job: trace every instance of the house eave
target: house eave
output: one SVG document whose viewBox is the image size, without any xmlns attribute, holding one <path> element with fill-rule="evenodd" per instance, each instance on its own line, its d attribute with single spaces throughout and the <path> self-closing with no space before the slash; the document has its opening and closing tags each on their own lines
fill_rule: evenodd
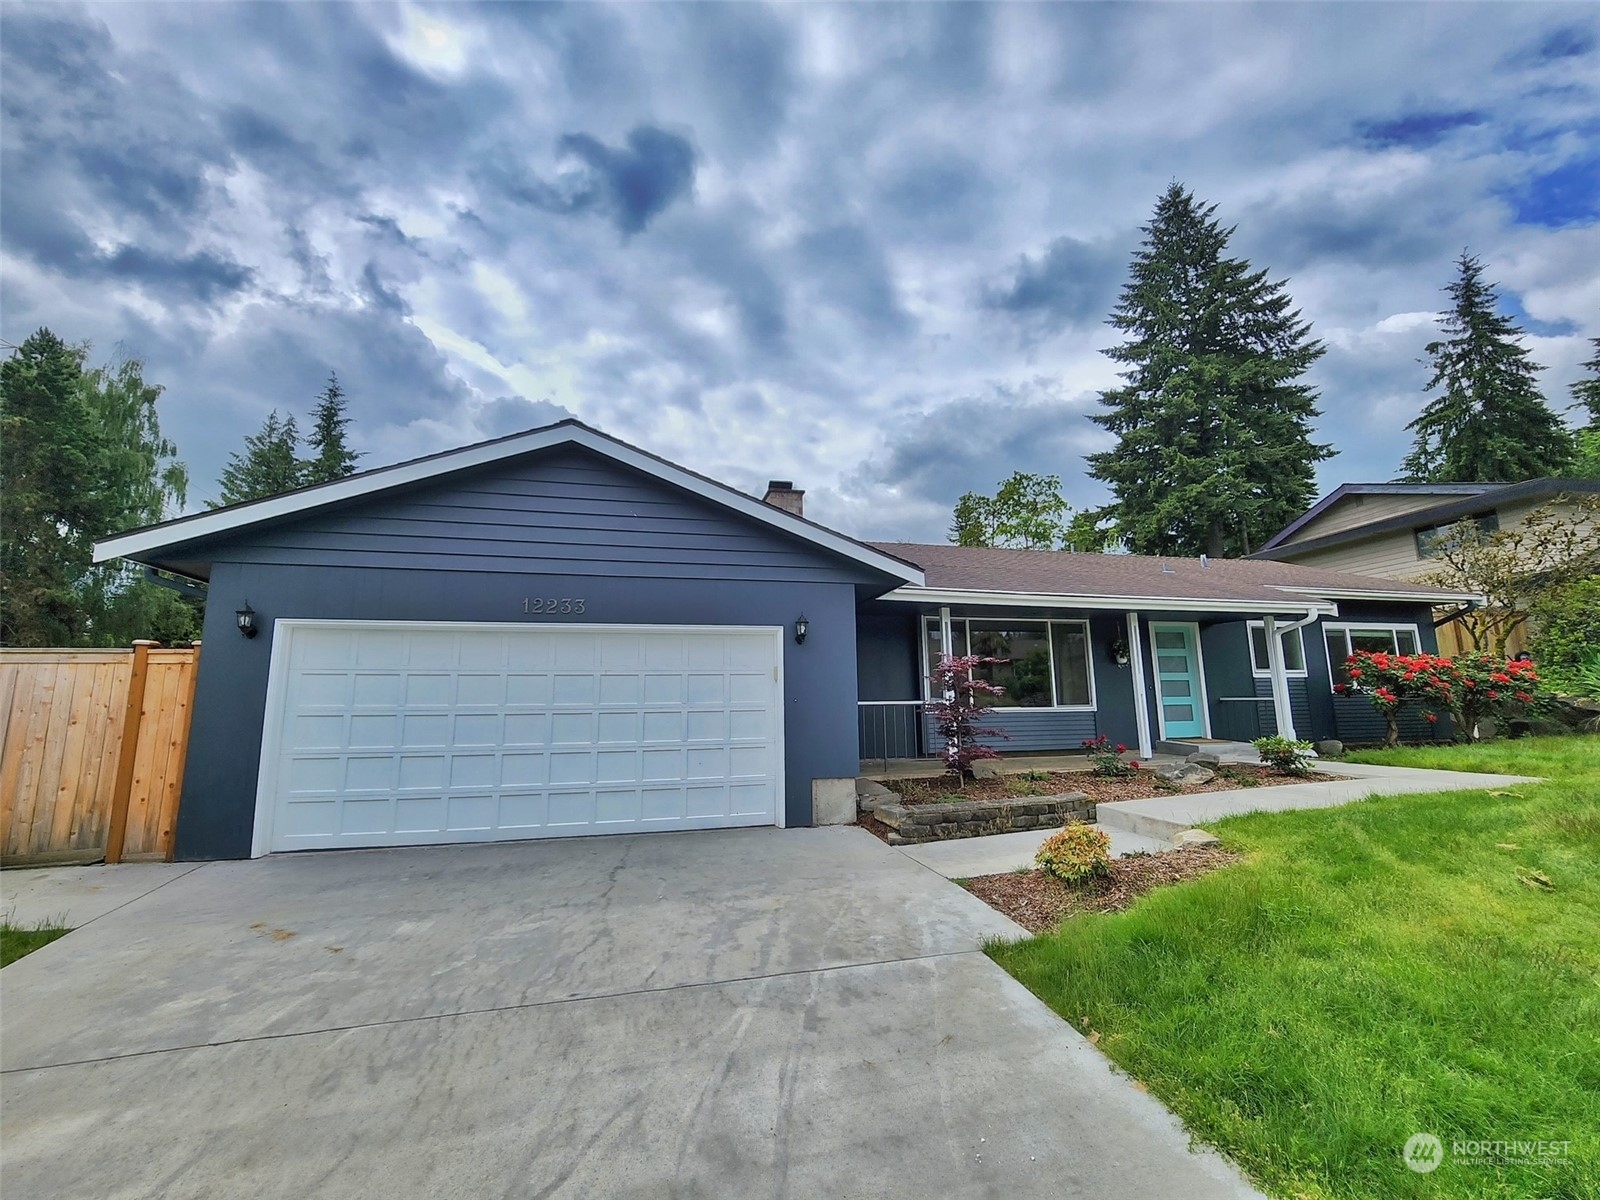
<svg viewBox="0 0 1600 1200">
<path fill-rule="evenodd" d="M 1282 601 L 1238 599 L 1204 599 L 1170 596 L 1112 596 L 954 589 L 905 586 L 885 594 L 881 600 L 924 605 L 963 605 L 1030 608 L 1062 608 L 1096 610 L 1172 612 L 1217 612 L 1262 614 L 1337 615 L 1339 606 L 1334 602 L 1308 597 L 1286 595 Z"/>
</svg>

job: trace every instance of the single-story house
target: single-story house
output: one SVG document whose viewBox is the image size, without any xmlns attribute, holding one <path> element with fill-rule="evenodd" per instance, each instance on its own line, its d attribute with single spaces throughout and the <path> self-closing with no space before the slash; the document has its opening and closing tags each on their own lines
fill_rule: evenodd
<svg viewBox="0 0 1600 1200">
<path fill-rule="evenodd" d="M 1430 606 L 1468 600 L 1411 585 L 1289 565 L 864 543 L 804 519 L 803 492 L 775 483 L 761 501 L 572 421 L 121 534 L 96 545 L 96 561 L 124 558 L 207 584 L 209 601 L 175 848 L 180 859 L 238 858 L 286 851 L 852 820 L 859 762 L 865 756 L 935 752 L 924 710 L 928 658 L 947 646 L 1010 660 L 991 670 L 1008 691 L 994 720 L 1013 735 L 1006 750 L 1076 749 L 1099 731 L 1148 753 L 1160 739 L 1252 737 L 1263 731 L 1374 740 L 1382 732 L 1365 701 L 1333 695 L 1331 681 L 1348 647 L 1435 648 Z"/>
<path fill-rule="evenodd" d="M 1577 501 L 1600 497 L 1600 481 L 1543 478 L 1516 483 L 1347 483 L 1339 486 L 1266 542 L 1251 558 L 1410 581 L 1436 571 L 1440 536 L 1460 522 L 1471 521 L 1487 532 L 1517 528 L 1538 508 L 1552 503 L 1567 517 L 1588 522 Z M 1463 653 L 1472 645 L 1456 621 L 1439 625 L 1441 648 L 1446 654 Z M 1511 654 L 1527 648 L 1526 629 L 1518 626 L 1506 647 Z"/>
</svg>

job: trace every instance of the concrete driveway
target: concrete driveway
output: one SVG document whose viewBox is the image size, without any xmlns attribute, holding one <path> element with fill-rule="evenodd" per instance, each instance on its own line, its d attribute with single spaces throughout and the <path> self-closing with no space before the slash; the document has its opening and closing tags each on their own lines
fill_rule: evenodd
<svg viewBox="0 0 1600 1200">
<path fill-rule="evenodd" d="M 856 828 L 734 831 L 297 856 L 166 869 L 149 889 L 0 975 L 1 1135 L 7 1196 L 738 1196 L 1238 1197 L 1256 1194 L 1215 1154 L 1192 1152 L 1177 1121 L 978 951 L 982 938 L 1021 930 L 955 886 Z"/>
</svg>

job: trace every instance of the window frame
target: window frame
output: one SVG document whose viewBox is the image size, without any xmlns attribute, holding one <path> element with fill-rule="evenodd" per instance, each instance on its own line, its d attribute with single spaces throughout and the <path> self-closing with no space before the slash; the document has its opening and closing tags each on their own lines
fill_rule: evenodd
<svg viewBox="0 0 1600 1200">
<path fill-rule="evenodd" d="M 1091 622 L 1081 618 L 1022 618 L 1012 621 L 1003 616 L 951 616 L 950 621 L 953 631 L 959 624 L 967 647 L 971 646 L 971 621 L 992 622 L 1014 627 L 1041 627 L 1050 653 L 1051 706 L 1029 706 L 1011 705 L 990 709 L 995 713 L 1025 712 L 1036 713 L 1097 712 L 1097 688 Z M 1055 625 L 1076 625 L 1082 627 L 1084 636 L 1086 674 L 1089 692 L 1088 704 L 1059 704 L 1054 629 Z M 932 662 L 929 655 L 930 629 L 937 631 L 940 625 L 939 615 L 924 615 L 920 632 L 919 649 L 922 660 L 921 678 L 924 703 L 932 702 L 931 683 Z"/>
<path fill-rule="evenodd" d="M 1416 553 L 1419 560 L 1429 560 L 1438 557 L 1433 549 L 1448 531 L 1458 525 L 1470 522 L 1475 523 L 1481 533 L 1491 535 L 1500 531 L 1498 511 L 1491 511 L 1466 516 L 1444 524 L 1414 528 L 1413 534 Z"/>
<path fill-rule="evenodd" d="M 1416 648 L 1414 653 L 1425 653 L 1419 627 L 1416 623 L 1362 622 L 1358 621 L 1340 622 L 1325 622 L 1321 624 L 1323 645 L 1328 667 L 1330 691 L 1339 685 L 1342 662 L 1337 665 L 1333 662 L 1327 636 L 1328 631 L 1338 631 L 1344 634 L 1347 648 L 1351 646 L 1351 633 L 1367 633 L 1386 632 L 1393 635 L 1396 649 L 1389 653 L 1401 654 L 1398 648 L 1398 632 L 1405 631 L 1412 635 Z"/>
<path fill-rule="evenodd" d="M 1271 678 L 1271 672 L 1267 666 L 1258 666 L 1256 662 L 1253 634 L 1255 630 L 1261 630 L 1265 639 L 1265 621 L 1247 621 L 1247 644 L 1252 666 L 1252 674 L 1254 678 Z M 1286 666 L 1286 675 L 1291 678 L 1308 678 L 1307 660 L 1304 643 L 1304 627 L 1295 631 L 1300 643 L 1301 668 L 1296 669 Z"/>
</svg>

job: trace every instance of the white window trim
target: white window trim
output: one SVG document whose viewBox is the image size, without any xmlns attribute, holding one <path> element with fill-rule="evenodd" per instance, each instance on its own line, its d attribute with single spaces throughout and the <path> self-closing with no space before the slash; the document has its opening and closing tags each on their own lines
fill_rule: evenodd
<svg viewBox="0 0 1600 1200">
<path fill-rule="evenodd" d="M 1304 644 L 1304 628 L 1295 631 L 1300 643 L 1302 667 L 1298 670 L 1286 667 L 1286 675 L 1290 678 L 1307 678 L 1308 672 L 1306 665 L 1307 661 Z M 1256 667 L 1253 637 L 1247 631 L 1247 652 L 1250 654 L 1253 678 L 1271 678 L 1270 668 L 1265 667 Z M 1248 621 L 1247 626 L 1250 631 L 1261 630 L 1265 638 L 1265 621 Z"/>
<path fill-rule="evenodd" d="M 1097 711 L 1097 682 L 1094 661 L 1091 623 L 1085 619 L 1058 619 L 1024 618 L 1009 622 L 1002 616 L 951 616 L 952 630 L 958 624 L 963 626 L 967 644 L 970 649 L 970 621 L 990 621 L 1018 627 L 1037 625 L 1046 626 L 1046 640 L 1050 653 L 1052 699 L 1056 700 L 1056 679 L 1053 629 L 1054 625 L 1078 625 L 1084 627 L 1089 703 L 1081 705 L 1022 706 L 1018 705 L 996 706 L 994 712 L 1040 712 L 1077 713 Z M 922 679 L 925 702 L 931 702 L 931 670 L 933 665 L 928 656 L 929 624 L 938 625 L 938 616 L 926 615 L 921 619 L 920 648 L 923 668 Z"/>
<path fill-rule="evenodd" d="M 1322 641 L 1328 668 L 1330 691 L 1335 687 L 1338 677 L 1338 666 L 1333 663 L 1328 644 L 1327 631 L 1340 631 L 1346 634 L 1346 645 L 1350 645 L 1350 634 L 1354 631 L 1365 632 L 1387 632 L 1395 635 L 1402 631 L 1410 632 L 1414 639 L 1417 653 L 1424 653 L 1419 627 L 1413 623 L 1392 624 L 1381 622 L 1324 622 Z M 1396 636 L 1396 653 L 1400 653 Z"/>
<path fill-rule="evenodd" d="M 1167 737 L 1163 698 L 1160 692 L 1160 676 L 1156 635 L 1157 629 L 1186 628 L 1192 633 L 1195 663 L 1200 688 L 1199 709 L 1202 719 L 1203 732 L 1200 737 L 1210 740 L 1212 733 L 1200 630 L 1197 622 L 1165 621 L 1148 621 L 1150 643 L 1149 647 L 1151 678 L 1160 739 L 1165 741 Z"/>
</svg>

